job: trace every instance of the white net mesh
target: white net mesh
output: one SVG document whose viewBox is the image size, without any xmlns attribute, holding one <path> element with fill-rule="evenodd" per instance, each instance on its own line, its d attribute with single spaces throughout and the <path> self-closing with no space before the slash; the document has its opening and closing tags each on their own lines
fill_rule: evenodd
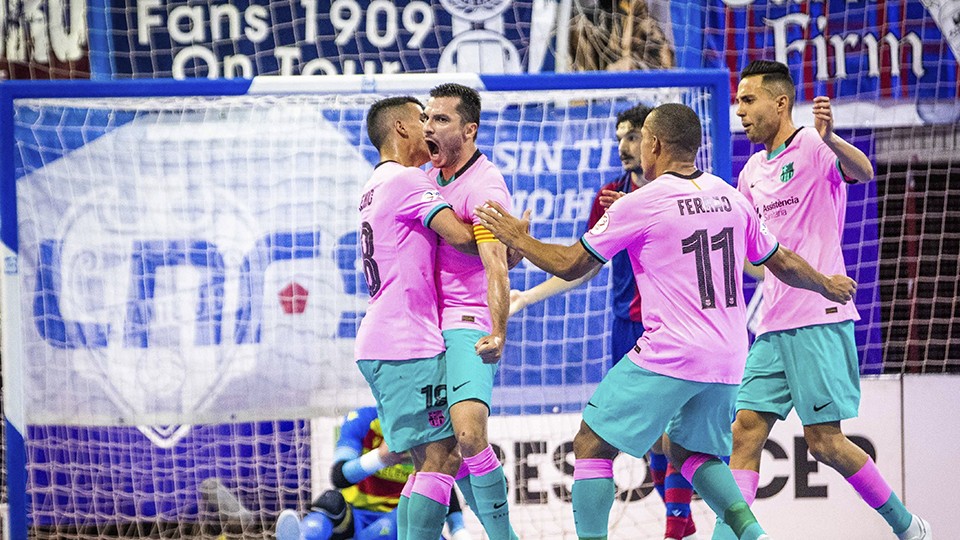
<svg viewBox="0 0 960 540">
<path fill-rule="evenodd" d="M 104 99 L 23 99 L 15 102 L 20 306 L 24 368 L 30 522 L 39 536 L 86 538 L 156 534 L 175 537 L 221 532 L 269 537 L 277 513 L 284 508 L 303 508 L 327 479 L 332 417 L 372 399 L 352 359 L 353 340 L 367 297 L 356 246 L 355 202 L 376 157 L 364 134 L 364 111 L 379 95 L 296 95 L 255 97 Z M 583 403 L 609 366 L 609 317 L 606 269 L 589 286 L 527 310 L 512 321 L 496 392 L 492 439 L 503 454 L 512 488 L 515 520 L 525 538 L 574 538 L 569 509 L 573 437 Z M 614 133 L 616 113 L 637 103 L 686 102 L 702 112 L 705 131 L 711 128 L 712 96 L 703 88 L 486 93 L 479 145 L 504 172 L 518 211 L 532 209 L 535 236 L 570 243 L 583 232 L 594 190 L 620 170 Z M 636 538 L 639 530 L 661 530 L 662 503 L 652 497 L 616 506 L 613 538 Z M 649 494 L 644 463 L 625 457 L 617 461 L 625 500 Z M 525 288 L 546 279 L 546 274 L 524 263 L 511 272 L 512 287 Z M 706 136 L 700 166 L 711 170 L 713 142 Z M 320 415 L 331 418 L 312 427 L 301 419 Z"/>
</svg>

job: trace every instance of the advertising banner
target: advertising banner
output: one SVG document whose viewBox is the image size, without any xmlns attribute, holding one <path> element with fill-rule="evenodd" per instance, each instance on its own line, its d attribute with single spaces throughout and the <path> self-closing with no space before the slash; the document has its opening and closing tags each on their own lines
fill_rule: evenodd
<svg viewBox="0 0 960 540">
<path fill-rule="evenodd" d="M 556 17 L 556 3 L 551 0 L 524 1 L 500 0 L 467 1 L 463 0 L 278 0 L 241 0 L 234 2 L 179 0 L 118 0 L 112 5 L 110 55 L 117 77 L 246 77 L 273 75 L 377 74 L 456 71 L 511 73 L 552 71 L 554 62 L 548 44 Z"/>
<path fill-rule="evenodd" d="M 919 100 L 934 115 L 934 102 L 954 102 L 959 95 L 958 62 L 960 58 L 960 3 L 948 0 L 887 0 L 883 1 L 807 0 L 788 2 L 769 0 L 711 0 L 706 12 L 704 66 L 729 68 L 734 89 L 737 75 L 750 61 L 757 59 L 777 60 L 790 66 L 802 100 L 810 100 L 817 95 L 874 102 L 881 100 Z"/>
</svg>

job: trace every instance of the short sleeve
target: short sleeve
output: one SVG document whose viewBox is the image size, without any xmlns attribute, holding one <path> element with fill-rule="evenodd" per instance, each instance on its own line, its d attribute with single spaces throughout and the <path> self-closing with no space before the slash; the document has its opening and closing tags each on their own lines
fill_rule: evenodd
<svg viewBox="0 0 960 540">
<path fill-rule="evenodd" d="M 433 217 L 442 209 L 450 206 L 443 198 L 435 185 L 422 170 L 410 167 L 399 177 L 403 180 L 396 183 L 397 189 L 391 191 L 391 195 L 397 199 L 396 212 L 397 219 L 411 221 L 420 221 L 428 227 Z"/>
<path fill-rule="evenodd" d="M 644 229 L 642 222 L 644 216 L 641 210 L 642 205 L 637 203 L 637 197 L 631 194 L 615 201 L 600 218 L 595 225 L 582 236 L 580 241 L 584 248 L 601 262 L 605 263 L 629 245 L 641 241 Z"/>
<path fill-rule="evenodd" d="M 823 177 L 827 179 L 833 184 L 839 184 L 843 182 L 845 178 L 841 168 L 839 160 L 835 153 L 818 136 L 810 138 L 815 140 L 816 148 L 814 154 L 817 168 Z"/>
</svg>

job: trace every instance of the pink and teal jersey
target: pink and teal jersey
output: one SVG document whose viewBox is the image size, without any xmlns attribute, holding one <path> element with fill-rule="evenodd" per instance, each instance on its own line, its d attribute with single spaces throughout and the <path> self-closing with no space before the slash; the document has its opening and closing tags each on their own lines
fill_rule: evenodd
<svg viewBox="0 0 960 540">
<path fill-rule="evenodd" d="M 846 274 L 841 243 L 847 199 L 847 187 L 836 156 L 813 129 L 801 128 L 782 145 L 769 154 L 762 150 L 751 157 L 739 176 L 738 188 L 756 209 L 770 231 L 785 246 L 797 253 L 816 269 L 825 275 Z M 833 302 L 815 292 L 789 287 L 767 271 L 764 285 L 757 334 L 849 320 L 859 320 L 857 309 L 851 301 L 844 305 Z"/>
<path fill-rule="evenodd" d="M 355 347 L 355 359 L 360 360 L 403 360 L 432 357 L 446 350 L 439 328 L 438 301 L 435 275 L 437 236 L 429 227 L 430 220 L 444 208 L 449 207 L 432 182 L 421 169 L 403 166 L 395 162 L 386 162 L 379 164 L 363 188 L 359 208 L 360 220 L 359 241 L 364 273 L 371 297 L 358 331 Z"/>
<path fill-rule="evenodd" d="M 627 194 L 615 202 L 593 228 L 581 238 L 582 246 L 603 263 L 625 249 L 632 265 L 640 295 L 644 300 L 644 332 L 627 356 L 636 364 L 650 371 L 678 379 L 709 383 L 739 384 L 742 378 L 748 345 L 742 284 L 744 259 L 761 264 L 777 250 L 778 242 L 763 227 L 754 210 L 742 195 L 718 177 L 699 171 L 688 177 L 667 172 L 640 190 Z"/>
<path fill-rule="evenodd" d="M 441 328 L 445 330 L 458 329 L 472 329 L 490 333 L 492 326 L 487 299 L 487 280 L 483 264 L 478 256 L 463 254 L 442 240 L 439 249 L 438 264 Z M 443 179 L 438 169 L 432 168 L 426 173 L 435 180 L 441 194 L 461 219 L 473 223 L 478 243 L 493 237 L 481 227 L 473 209 L 489 200 L 497 202 L 510 212 L 511 199 L 503 176 L 485 156 L 478 151 L 451 179 Z"/>
</svg>

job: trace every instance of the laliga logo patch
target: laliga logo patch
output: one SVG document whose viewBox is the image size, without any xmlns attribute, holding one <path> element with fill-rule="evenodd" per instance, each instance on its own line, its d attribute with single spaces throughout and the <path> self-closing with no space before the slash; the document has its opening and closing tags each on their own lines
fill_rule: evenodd
<svg viewBox="0 0 960 540">
<path fill-rule="evenodd" d="M 604 232 L 607 228 L 609 224 L 609 216 L 606 212 L 603 215 L 591 230 L 591 234 L 600 234 Z"/>
<path fill-rule="evenodd" d="M 433 190 L 431 191 L 426 191 L 422 194 L 421 198 L 421 202 L 430 202 L 439 199 L 440 195 L 439 191 Z"/>
</svg>

